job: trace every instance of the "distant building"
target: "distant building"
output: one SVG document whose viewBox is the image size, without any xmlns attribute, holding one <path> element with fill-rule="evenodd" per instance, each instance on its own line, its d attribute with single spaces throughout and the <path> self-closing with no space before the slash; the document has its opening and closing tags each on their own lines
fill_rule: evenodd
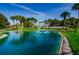
<svg viewBox="0 0 79 59">
<path fill-rule="evenodd" d="M 41 22 L 37 25 L 40 27 L 48 27 L 48 24 L 46 24 L 42 22 Z"/>
</svg>

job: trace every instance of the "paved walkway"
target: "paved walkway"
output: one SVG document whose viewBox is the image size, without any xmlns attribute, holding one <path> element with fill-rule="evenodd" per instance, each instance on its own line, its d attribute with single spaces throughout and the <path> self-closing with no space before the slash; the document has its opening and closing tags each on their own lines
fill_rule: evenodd
<svg viewBox="0 0 79 59">
<path fill-rule="evenodd" d="M 62 41 L 59 53 L 59 55 L 73 55 L 72 51 L 69 45 L 69 43 L 66 37 L 64 37 L 60 32 L 60 34 L 62 37 Z"/>
</svg>

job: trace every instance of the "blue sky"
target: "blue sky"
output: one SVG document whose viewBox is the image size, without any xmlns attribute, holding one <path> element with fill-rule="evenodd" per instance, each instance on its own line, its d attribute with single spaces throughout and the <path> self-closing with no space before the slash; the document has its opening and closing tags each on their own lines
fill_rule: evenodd
<svg viewBox="0 0 79 59">
<path fill-rule="evenodd" d="M 60 17 L 60 14 L 65 11 L 67 11 L 71 13 L 71 17 L 74 17 L 72 16 L 77 17 L 77 12 L 72 10 L 73 3 L 22 3 L 16 4 L 18 3 L 14 4 L 9 4 L 11 3 L 7 4 L 2 3 L 1 5 L 0 3 L 0 13 L 6 14 L 4 15 L 7 16 L 8 20 L 9 18 L 9 22 L 13 23 L 12 22 L 9 17 L 13 15 L 22 15 L 28 17 L 34 17 L 38 19 L 38 21 L 43 21 L 50 18 L 54 19 L 55 18 L 61 20 L 63 19 Z"/>
</svg>

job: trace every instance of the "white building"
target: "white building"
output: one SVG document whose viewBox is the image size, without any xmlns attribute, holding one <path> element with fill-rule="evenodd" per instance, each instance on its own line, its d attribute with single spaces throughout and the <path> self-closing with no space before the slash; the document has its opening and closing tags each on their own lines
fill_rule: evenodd
<svg viewBox="0 0 79 59">
<path fill-rule="evenodd" d="M 39 27 L 48 27 L 48 24 L 46 24 L 42 22 L 38 23 L 36 23 L 36 26 Z"/>
</svg>

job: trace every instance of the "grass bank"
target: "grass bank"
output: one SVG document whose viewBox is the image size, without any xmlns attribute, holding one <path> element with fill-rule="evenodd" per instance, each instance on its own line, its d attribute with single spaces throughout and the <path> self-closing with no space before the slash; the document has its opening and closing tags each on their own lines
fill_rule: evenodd
<svg viewBox="0 0 79 59">
<path fill-rule="evenodd" d="M 39 29 L 36 28 L 24 28 L 23 31 L 35 31 Z"/>
<path fill-rule="evenodd" d="M 74 54 L 79 54 L 79 28 L 78 31 L 76 33 L 72 32 L 62 32 L 64 36 L 68 39 L 70 46 Z"/>
</svg>

